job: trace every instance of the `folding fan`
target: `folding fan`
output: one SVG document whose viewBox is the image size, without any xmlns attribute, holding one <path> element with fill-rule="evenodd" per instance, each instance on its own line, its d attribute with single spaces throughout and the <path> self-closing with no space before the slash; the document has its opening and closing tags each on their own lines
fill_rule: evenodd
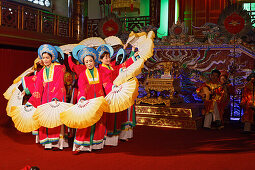
<svg viewBox="0 0 255 170">
<path fill-rule="evenodd" d="M 53 128 L 62 125 L 61 121 L 60 120 L 60 113 L 63 112 L 72 106 L 73 104 L 63 102 L 59 102 L 51 101 L 53 102 L 46 103 L 39 106 L 37 108 L 34 114 L 33 118 L 38 121 L 39 124 L 44 127 L 49 128 Z"/>
<path fill-rule="evenodd" d="M 23 96 L 22 95 L 21 91 L 16 87 L 14 90 L 14 91 L 10 99 L 7 104 L 6 111 L 8 116 L 10 116 L 11 112 L 11 107 L 14 106 L 18 106 L 22 105 Z"/>
<path fill-rule="evenodd" d="M 139 42 L 144 41 L 146 38 L 147 33 L 143 32 L 139 33 L 135 33 L 132 31 L 129 35 L 129 37 L 126 43 L 128 43 L 135 47 L 137 47 Z"/>
<path fill-rule="evenodd" d="M 108 94 L 105 98 L 109 105 L 109 110 L 106 112 L 113 113 L 119 112 L 125 110 L 134 104 L 134 102 L 138 95 L 138 88 L 139 84 L 137 79 L 135 78 L 132 79 L 116 87 L 113 87 L 112 91 L 109 93 Z"/>
<path fill-rule="evenodd" d="M 28 106 L 28 107 L 24 105 L 20 105 L 22 106 L 14 106 L 10 109 L 12 110 L 10 116 L 11 116 L 16 128 L 20 131 L 25 133 L 30 132 L 31 132 L 38 129 L 40 126 L 38 122 L 39 121 L 34 120 L 33 117 L 34 113 L 36 109 L 32 106 Z"/>
<path fill-rule="evenodd" d="M 107 110 L 108 110 L 108 104 L 103 96 L 91 99 L 87 100 L 86 100 L 83 102 L 79 102 L 60 114 L 60 118 L 62 123 L 71 128 L 80 128 L 78 129 L 85 128 L 91 126 L 97 122 L 99 121 L 102 116 L 104 111 Z"/>
<path fill-rule="evenodd" d="M 138 52 L 139 56 L 145 60 L 145 61 L 152 56 L 153 56 L 154 46 L 153 39 L 149 38 L 147 38 L 143 41 L 141 41 L 139 42 L 137 48 L 138 46 Z"/>
<path fill-rule="evenodd" d="M 12 96 L 14 91 L 15 91 L 16 87 L 17 89 L 22 82 L 21 81 L 21 80 L 17 83 L 13 84 L 7 89 L 3 95 L 4 95 L 5 99 L 10 100 L 11 96 Z"/>
<path fill-rule="evenodd" d="M 59 46 L 61 50 L 65 53 L 67 53 L 72 52 L 73 48 L 78 45 L 80 44 L 67 44 L 65 45 Z"/>
<path fill-rule="evenodd" d="M 104 40 L 106 43 L 107 44 L 111 46 L 118 45 L 122 45 L 123 47 L 123 44 L 120 38 L 119 38 L 115 36 L 110 36 L 104 39 Z"/>
<path fill-rule="evenodd" d="M 123 83 L 124 83 L 131 78 L 136 76 L 140 74 L 141 72 L 142 67 L 143 69 L 144 63 L 144 59 L 141 58 L 139 59 L 132 64 L 127 68 L 122 70 L 113 82 L 113 84 L 118 86 L 119 85 Z"/>
<path fill-rule="evenodd" d="M 87 39 L 83 40 L 78 44 L 83 45 L 84 45 L 88 47 L 97 47 L 101 45 L 106 44 L 104 40 L 102 38 L 98 37 L 92 37 L 88 38 L 85 38 Z"/>
</svg>

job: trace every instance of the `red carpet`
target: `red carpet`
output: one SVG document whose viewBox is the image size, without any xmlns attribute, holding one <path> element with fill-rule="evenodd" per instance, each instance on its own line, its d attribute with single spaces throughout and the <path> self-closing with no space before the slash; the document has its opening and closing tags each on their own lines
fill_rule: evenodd
<svg viewBox="0 0 255 170">
<path fill-rule="evenodd" d="M 86 152 L 80 155 L 72 155 L 71 148 L 61 151 L 46 151 L 38 144 L 34 144 L 34 137 L 30 134 L 24 134 L 17 132 L 17 130 L 10 126 L 2 125 L 0 128 L 1 149 L 0 147 L 0 170 L 19 170 L 28 165 L 37 166 L 42 170 L 57 170 L 90 169 L 140 169 L 171 169 L 175 170 L 192 169 L 211 170 L 220 169 L 228 170 L 239 169 L 255 169 L 255 135 L 245 135 L 240 133 L 239 127 L 231 125 L 227 126 L 224 130 L 219 131 L 215 130 L 208 131 L 203 129 L 195 130 L 190 130 L 172 129 L 138 126 L 135 128 L 134 139 L 127 142 L 120 142 L 118 147 L 105 147 L 103 150 L 90 153 Z"/>
</svg>

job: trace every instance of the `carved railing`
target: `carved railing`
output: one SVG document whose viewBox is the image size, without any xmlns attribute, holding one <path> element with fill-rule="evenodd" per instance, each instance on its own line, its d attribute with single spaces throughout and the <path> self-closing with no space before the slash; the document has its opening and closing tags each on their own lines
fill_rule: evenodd
<svg viewBox="0 0 255 170">
<path fill-rule="evenodd" d="M 85 37 L 97 37 L 99 36 L 99 32 L 98 31 L 100 19 L 88 19 L 87 24 L 87 30 L 88 28 L 87 32 L 87 36 Z"/>
<path fill-rule="evenodd" d="M 129 31 L 127 32 L 136 31 L 139 29 L 140 29 L 145 26 L 150 24 L 150 17 L 148 16 L 143 16 L 139 17 L 126 17 L 120 18 L 120 20 L 122 24 L 122 30 Z M 86 37 L 95 37 L 100 36 L 98 31 L 99 25 L 99 23 L 101 19 L 88 19 L 87 25 L 88 31 Z"/>
<path fill-rule="evenodd" d="M 10 2 L 4 0 L 0 0 L 0 25 L 1 27 L 12 28 L 20 30 L 24 30 L 31 31 L 48 34 L 63 37 L 73 37 L 73 20 L 70 18 L 56 15 L 52 13 L 44 11 L 30 7 Z"/>
<path fill-rule="evenodd" d="M 145 26 L 150 24 L 150 17 L 148 16 L 141 16 L 139 17 L 128 17 L 120 18 L 120 21 L 123 23 L 122 28 L 123 29 L 129 32 L 140 29 Z"/>
</svg>

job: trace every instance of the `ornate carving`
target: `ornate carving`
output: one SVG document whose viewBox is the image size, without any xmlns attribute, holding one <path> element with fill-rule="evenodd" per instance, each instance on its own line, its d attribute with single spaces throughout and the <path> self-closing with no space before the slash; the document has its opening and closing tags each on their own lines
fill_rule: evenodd
<svg viewBox="0 0 255 170">
<path fill-rule="evenodd" d="M 19 9 L 18 5 L 10 3 L 8 3 L 4 1 L 2 3 L 2 15 L 0 15 L 2 20 L 1 25 L 4 26 L 8 27 L 17 28 L 19 27 L 18 22 L 18 7 Z"/>
<path fill-rule="evenodd" d="M 136 106 L 137 120 L 137 124 L 140 125 L 152 126 L 161 127 L 177 128 L 188 129 L 196 129 L 200 127 L 202 127 L 202 117 L 200 116 L 201 108 L 202 105 L 197 105 L 196 108 L 200 108 L 198 109 L 194 109 L 196 107 L 190 106 L 185 105 L 181 105 L 178 107 L 166 107 L 158 106 L 160 107 L 152 106 Z"/>
</svg>

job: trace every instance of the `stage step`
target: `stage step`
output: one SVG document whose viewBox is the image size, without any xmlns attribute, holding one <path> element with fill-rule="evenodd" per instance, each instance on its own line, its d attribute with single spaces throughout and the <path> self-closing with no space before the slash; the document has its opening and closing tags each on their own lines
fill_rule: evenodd
<svg viewBox="0 0 255 170">
<path fill-rule="evenodd" d="M 163 106 L 156 106 L 136 105 L 136 115 L 137 125 L 155 126 L 158 127 L 178 128 L 185 129 L 197 129 L 201 127 L 202 127 L 202 118 L 201 111 L 203 107 L 203 104 L 200 104 L 194 103 L 192 104 L 179 104 L 173 105 L 169 107 Z"/>
</svg>

